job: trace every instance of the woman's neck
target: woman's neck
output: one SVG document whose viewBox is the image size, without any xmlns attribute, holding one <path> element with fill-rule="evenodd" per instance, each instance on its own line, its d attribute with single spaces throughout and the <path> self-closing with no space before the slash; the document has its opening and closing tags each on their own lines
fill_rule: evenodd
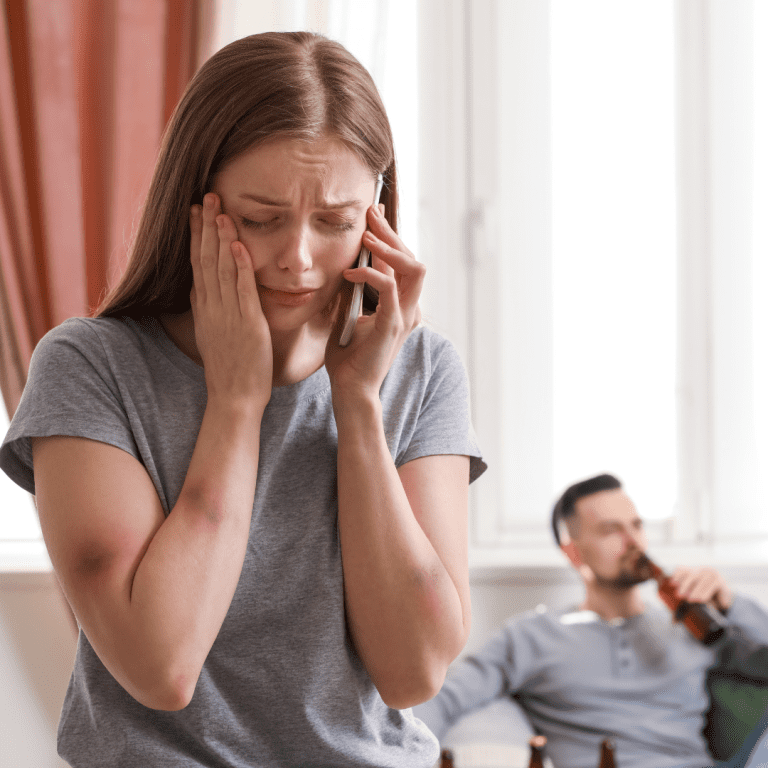
<svg viewBox="0 0 768 768">
<path fill-rule="evenodd" d="M 325 349 L 330 328 L 324 323 L 322 328 L 307 324 L 298 329 L 284 332 L 272 331 L 273 361 L 273 387 L 290 385 L 303 380 L 318 370 L 324 363 Z M 192 311 L 188 311 L 178 315 L 162 315 L 159 319 L 168 336 L 181 351 L 199 365 L 204 366 L 196 344 Z"/>
<path fill-rule="evenodd" d="M 318 328 L 314 327 L 310 324 L 306 324 L 296 331 L 285 332 L 271 331 L 273 350 L 273 387 L 294 384 L 307 378 L 323 366 L 325 358 L 325 352 L 329 331 L 328 327 Z"/>
</svg>

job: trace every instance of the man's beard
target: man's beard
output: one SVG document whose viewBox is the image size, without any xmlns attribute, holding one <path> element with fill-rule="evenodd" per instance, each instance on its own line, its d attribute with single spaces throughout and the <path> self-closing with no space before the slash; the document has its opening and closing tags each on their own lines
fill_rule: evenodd
<svg viewBox="0 0 768 768">
<path fill-rule="evenodd" d="M 595 573 L 596 582 L 601 586 L 616 591 L 625 591 L 634 587 L 648 580 L 652 576 L 649 571 L 641 554 L 632 565 L 622 568 L 617 576 L 609 579 L 602 577 Z"/>
<path fill-rule="evenodd" d="M 610 579 L 603 578 L 595 573 L 596 580 L 599 585 L 615 591 L 625 591 L 648 580 L 649 577 L 632 571 L 621 571 L 617 577 Z"/>
</svg>

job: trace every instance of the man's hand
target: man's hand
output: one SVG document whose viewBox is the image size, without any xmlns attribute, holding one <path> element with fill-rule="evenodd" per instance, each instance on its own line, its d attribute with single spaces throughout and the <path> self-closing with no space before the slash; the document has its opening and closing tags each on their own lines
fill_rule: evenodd
<svg viewBox="0 0 768 768">
<path fill-rule="evenodd" d="M 676 569 L 672 576 L 672 580 L 680 596 L 688 602 L 711 603 L 720 610 L 724 612 L 730 608 L 733 600 L 733 594 L 721 574 L 713 568 L 705 567 L 695 568 L 681 567 Z"/>
</svg>

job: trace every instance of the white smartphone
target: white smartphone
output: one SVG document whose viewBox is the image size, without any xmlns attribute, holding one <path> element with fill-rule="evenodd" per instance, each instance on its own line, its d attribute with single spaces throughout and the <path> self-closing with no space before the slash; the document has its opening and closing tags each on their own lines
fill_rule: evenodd
<svg viewBox="0 0 768 768">
<path fill-rule="evenodd" d="M 353 288 L 352 298 L 345 318 L 343 327 L 339 342 L 340 347 L 346 347 L 351 341 L 357 321 L 361 311 L 364 288 L 364 283 L 356 283 Z M 357 267 L 364 267 L 368 266 L 370 256 L 370 252 L 364 245 L 360 251 L 357 263 Z M 382 174 L 378 174 L 373 201 L 373 205 L 378 205 L 384 181 Z"/>
</svg>

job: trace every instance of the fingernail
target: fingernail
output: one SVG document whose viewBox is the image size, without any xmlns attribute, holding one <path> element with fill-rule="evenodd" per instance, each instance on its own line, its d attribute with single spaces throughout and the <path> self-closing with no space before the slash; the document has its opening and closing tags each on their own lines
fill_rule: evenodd
<svg viewBox="0 0 768 768">
<path fill-rule="evenodd" d="M 214 205 L 213 196 L 210 194 L 206 194 L 204 198 L 204 204 L 207 209 L 212 209 Z"/>
</svg>

